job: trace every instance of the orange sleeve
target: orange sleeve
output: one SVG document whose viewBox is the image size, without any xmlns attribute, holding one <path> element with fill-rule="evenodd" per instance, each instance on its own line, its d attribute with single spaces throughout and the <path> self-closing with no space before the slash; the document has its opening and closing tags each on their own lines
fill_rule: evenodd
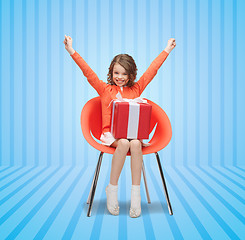
<svg viewBox="0 0 245 240">
<path fill-rule="evenodd" d="M 81 56 L 76 52 L 72 55 L 71 56 L 76 63 L 82 71 L 84 75 L 87 79 L 91 86 L 97 91 L 99 95 L 102 95 L 107 84 L 101 80 L 100 80 L 96 74 L 89 66 Z"/>
<path fill-rule="evenodd" d="M 158 56 L 151 64 L 145 72 L 140 78 L 137 82 L 139 89 L 139 93 L 141 96 L 141 94 L 149 83 L 150 83 L 157 73 L 158 70 L 166 59 L 169 54 L 165 51 L 162 51 Z"/>
</svg>

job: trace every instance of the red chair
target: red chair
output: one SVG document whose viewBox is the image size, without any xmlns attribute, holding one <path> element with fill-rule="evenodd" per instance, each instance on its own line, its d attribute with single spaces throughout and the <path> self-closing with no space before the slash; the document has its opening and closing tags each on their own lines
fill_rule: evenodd
<svg viewBox="0 0 245 240">
<path fill-rule="evenodd" d="M 89 205 L 87 216 L 90 217 L 94 197 L 98 179 L 103 153 L 114 154 L 115 148 L 106 146 L 99 143 L 93 138 L 95 138 L 99 140 L 102 132 L 102 128 L 101 107 L 101 102 L 100 97 L 95 97 L 87 102 L 83 108 L 81 114 L 81 126 L 84 137 L 88 143 L 96 149 L 100 151 L 100 155 L 97 163 L 91 188 L 88 198 L 87 202 Z M 158 153 L 162 149 L 167 146 L 170 141 L 172 136 L 172 132 L 171 125 L 169 119 L 164 111 L 157 104 L 147 99 L 148 103 L 152 105 L 152 113 L 150 127 L 150 132 L 156 127 L 153 137 L 150 141 L 151 145 L 147 147 L 142 148 L 142 155 L 153 153 L 155 153 L 161 177 L 164 189 L 164 191 L 170 215 L 173 215 L 173 213 L 169 198 L 168 193 L 160 160 Z M 142 166 L 143 177 L 144 179 L 148 203 L 150 203 L 150 200 L 145 174 L 144 162 Z M 129 151 L 127 155 L 131 155 Z"/>
</svg>

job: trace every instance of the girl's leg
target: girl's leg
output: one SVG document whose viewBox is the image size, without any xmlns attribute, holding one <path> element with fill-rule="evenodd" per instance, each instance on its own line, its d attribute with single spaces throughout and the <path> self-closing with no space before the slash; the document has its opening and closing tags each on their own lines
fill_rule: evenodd
<svg viewBox="0 0 245 240">
<path fill-rule="evenodd" d="M 140 190 L 141 172 L 143 159 L 142 152 L 142 143 L 138 140 L 133 140 L 130 142 L 131 162 L 131 167 L 132 181 L 131 196 L 131 200 L 130 217 L 136 217 L 140 216 L 141 212 L 141 201 Z"/>
<path fill-rule="evenodd" d="M 112 160 L 111 169 L 110 182 L 112 185 L 116 185 L 118 184 L 118 180 L 126 158 L 126 156 L 129 150 L 130 144 L 130 142 L 126 139 L 121 139 L 117 140 L 110 146 L 115 147 L 116 147 Z"/>
<path fill-rule="evenodd" d="M 126 139 L 119 139 L 121 140 L 116 140 L 111 146 L 116 148 L 114 155 L 113 154 L 111 169 L 110 182 L 108 186 L 106 187 L 107 203 L 107 207 L 109 212 L 114 215 L 118 215 L 119 213 L 118 198 L 117 199 L 118 191 L 118 180 L 122 169 L 124 164 L 127 153 L 129 150 L 129 141 Z"/>
<path fill-rule="evenodd" d="M 141 177 L 141 172 L 143 159 L 142 150 L 142 143 L 138 140 L 131 140 L 130 143 L 131 161 L 131 169 L 132 181 L 132 185 L 140 185 Z"/>
</svg>

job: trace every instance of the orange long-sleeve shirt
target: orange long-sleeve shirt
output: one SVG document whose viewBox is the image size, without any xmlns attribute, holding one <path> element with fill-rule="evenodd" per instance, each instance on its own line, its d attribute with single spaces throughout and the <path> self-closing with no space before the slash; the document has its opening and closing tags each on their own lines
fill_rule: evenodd
<svg viewBox="0 0 245 240">
<path fill-rule="evenodd" d="M 161 66 L 169 54 L 163 50 L 158 56 L 151 64 L 144 74 L 140 78 L 131 88 L 126 86 L 121 88 L 119 86 L 113 85 L 108 84 L 99 79 L 98 77 L 81 56 L 76 52 L 72 56 L 73 60 L 75 61 L 82 71 L 84 75 L 93 88 L 97 91 L 101 98 L 102 110 L 102 133 L 110 132 L 111 116 L 111 107 L 108 107 L 111 101 L 116 98 L 116 93 L 120 92 L 123 98 L 133 99 L 139 97 L 142 93 L 146 87 L 151 81 L 157 73 L 158 70 Z"/>
</svg>

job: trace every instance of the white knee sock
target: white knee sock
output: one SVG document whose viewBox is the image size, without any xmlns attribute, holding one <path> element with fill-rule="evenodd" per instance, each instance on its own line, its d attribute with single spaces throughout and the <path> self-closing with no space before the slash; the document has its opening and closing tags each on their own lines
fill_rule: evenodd
<svg viewBox="0 0 245 240">
<path fill-rule="evenodd" d="M 140 185 L 132 185 L 131 192 L 131 204 L 130 213 L 130 217 L 136 217 L 140 216 L 141 212 L 141 200 L 140 189 Z"/>
<path fill-rule="evenodd" d="M 114 215 L 118 215 L 119 213 L 118 196 L 118 185 L 113 185 L 109 183 L 110 184 L 106 187 L 107 203 L 107 207 L 109 212 Z"/>
</svg>

